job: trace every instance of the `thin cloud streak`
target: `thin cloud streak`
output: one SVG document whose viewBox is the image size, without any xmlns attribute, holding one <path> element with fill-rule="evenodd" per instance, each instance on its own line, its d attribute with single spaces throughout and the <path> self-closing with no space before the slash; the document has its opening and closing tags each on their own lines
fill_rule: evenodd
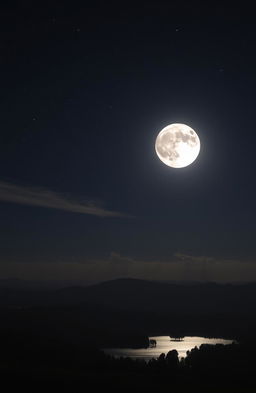
<svg viewBox="0 0 256 393">
<path fill-rule="evenodd" d="M 119 212 L 108 210 L 97 205 L 90 201 L 84 202 L 80 202 L 66 196 L 44 188 L 24 187 L 0 181 L 0 201 L 24 205 L 55 209 L 77 213 L 96 216 L 105 218 L 106 217 L 127 217 L 126 215 Z"/>
</svg>

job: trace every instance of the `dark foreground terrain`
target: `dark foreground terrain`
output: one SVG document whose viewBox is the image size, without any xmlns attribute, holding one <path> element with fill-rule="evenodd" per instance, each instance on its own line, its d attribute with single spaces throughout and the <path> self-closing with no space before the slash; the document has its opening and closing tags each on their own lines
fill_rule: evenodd
<svg viewBox="0 0 256 393">
<path fill-rule="evenodd" d="M 256 285 L 231 285 L 199 284 L 187 285 L 163 284 L 133 280 L 118 280 L 90 287 L 80 288 L 68 288 L 60 290 L 18 290 L 2 288 L 0 301 L 1 333 L 0 372 L 2 386 L 7 383 L 9 391 L 18 391 L 25 386 L 26 391 L 41 392 L 80 392 L 111 389 L 113 391 L 214 392 L 256 392 L 255 330 L 256 322 Z M 114 359 L 104 354 L 100 349 L 106 347 L 148 347 L 148 335 L 173 335 L 193 335 L 232 338 L 240 343 L 227 346 L 202 346 L 198 349 L 192 350 L 185 360 L 179 361 L 175 350 L 148 363 L 126 359 Z"/>
<path fill-rule="evenodd" d="M 147 363 L 143 361 L 134 361 L 128 358 L 124 359 L 114 359 L 95 349 L 86 347 L 76 348 L 66 345 L 62 342 L 41 341 L 38 346 L 38 340 L 27 342 L 19 342 L 15 339 L 11 348 L 4 345 L 1 354 L 1 386 L 8 386 L 8 391 L 18 391 L 22 389 L 39 392 L 86 392 L 107 390 L 127 392 L 131 391 L 140 392 L 222 392 L 243 393 L 256 391 L 255 370 L 255 347 L 244 344 L 234 344 L 226 346 L 220 345 L 213 346 L 203 345 L 198 349 L 193 349 L 184 360 L 179 361 L 175 350 Z"/>
</svg>

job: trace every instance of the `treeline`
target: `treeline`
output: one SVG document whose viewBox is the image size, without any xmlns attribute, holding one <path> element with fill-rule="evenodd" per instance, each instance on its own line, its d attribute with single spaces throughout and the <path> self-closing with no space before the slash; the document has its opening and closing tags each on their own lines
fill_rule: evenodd
<svg viewBox="0 0 256 393">
<path fill-rule="evenodd" d="M 205 344 L 189 352 L 186 358 L 179 360 L 177 351 L 173 350 L 166 354 L 161 354 L 158 359 L 153 359 L 148 362 L 141 360 L 133 360 L 129 358 L 114 358 L 97 349 L 86 347 L 75 347 L 70 344 L 65 345 L 57 340 L 44 342 L 33 340 L 23 341 L 23 347 L 20 346 L 21 340 L 15 340 L 7 345 L 4 344 L 4 337 L 2 337 L 2 348 L 0 358 L 0 376 L 2 383 L 8 381 L 10 391 L 15 391 L 25 387 L 27 391 L 46 392 L 82 392 L 111 389 L 111 391 L 168 392 L 220 392 L 244 393 L 256 391 L 255 373 L 256 369 L 255 356 L 255 347 L 246 343 L 229 345 L 225 346 L 220 344 L 214 346 Z"/>
</svg>

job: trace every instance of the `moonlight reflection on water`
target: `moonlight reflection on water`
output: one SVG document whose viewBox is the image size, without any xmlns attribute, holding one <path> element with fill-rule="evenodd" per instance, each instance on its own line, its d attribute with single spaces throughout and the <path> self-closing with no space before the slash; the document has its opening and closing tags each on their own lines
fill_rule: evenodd
<svg viewBox="0 0 256 393">
<path fill-rule="evenodd" d="M 184 337 L 182 341 L 172 341 L 169 336 L 156 336 L 148 338 L 151 340 L 156 340 L 156 346 L 147 348 L 135 349 L 117 349 L 119 348 L 104 349 L 105 353 L 109 354 L 116 357 L 130 357 L 134 359 L 143 359 L 147 361 L 153 358 L 158 358 L 161 353 L 165 353 L 166 354 L 170 351 L 176 349 L 178 353 L 179 358 L 186 357 L 186 352 L 197 346 L 199 348 L 203 344 L 222 344 L 226 345 L 228 344 L 232 344 L 233 340 L 230 340 L 218 338 L 190 337 L 188 336 Z"/>
</svg>

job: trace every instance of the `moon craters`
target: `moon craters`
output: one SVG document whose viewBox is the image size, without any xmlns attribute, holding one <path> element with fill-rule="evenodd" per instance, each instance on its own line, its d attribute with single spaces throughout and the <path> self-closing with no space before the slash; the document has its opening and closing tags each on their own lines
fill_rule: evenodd
<svg viewBox="0 0 256 393">
<path fill-rule="evenodd" d="M 156 152 L 161 161 L 167 165 L 175 168 L 179 168 L 184 167 L 191 164 L 195 160 L 199 153 L 200 149 L 200 141 L 198 136 L 195 131 L 188 126 L 184 124 L 175 123 L 164 128 L 157 136 L 155 146 Z"/>
</svg>

